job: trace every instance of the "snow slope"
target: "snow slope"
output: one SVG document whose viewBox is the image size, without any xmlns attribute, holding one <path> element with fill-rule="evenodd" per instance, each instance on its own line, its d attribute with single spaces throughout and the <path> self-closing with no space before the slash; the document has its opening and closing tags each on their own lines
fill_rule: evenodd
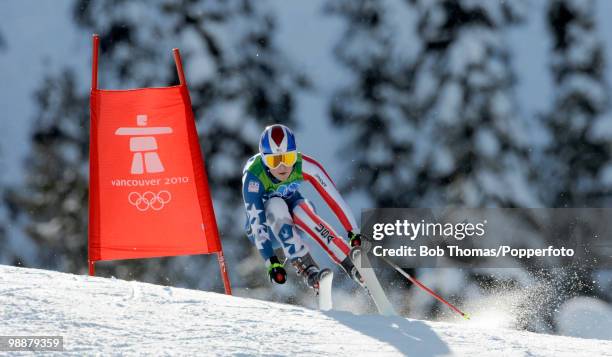
<svg viewBox="0 0 612 357">
<path fill-rule="evenodd" d="M 42 270 L 0 266 L 0 335 L 63 335 L 65 349 L 75 355 L 107 354 L 178 355 L 349 355 L 386 355 L 435 356 L 448 354 L 490 356 L 612 356 L 612 342 L 545 335 L 501 329 L 486 329 L 470 326 L 428 322 L 397 317 L 393 318 L 334 311 L 326 313 L 295 306 L 227 296 L 221 294 L 104 278 L 81 276 Z"/>
</svg>

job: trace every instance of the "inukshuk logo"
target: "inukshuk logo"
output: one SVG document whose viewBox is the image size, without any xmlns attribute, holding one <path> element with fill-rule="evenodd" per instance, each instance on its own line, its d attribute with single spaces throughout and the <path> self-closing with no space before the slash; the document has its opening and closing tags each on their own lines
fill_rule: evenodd
<svg viewBox="0 0 612 357">
<path fill-rule="evenodd" d="M 148 123 L 148 115 L 141 114 L 137 116 L 137 127 L 122 127 L 116 130 L 115 135 L 124 136 L 130 136 L 130 150 L 133 154 L 131 170 L 131 174 L 140 175 L 144 173 L 160 173 L 165 171 L 164 167 L 160 159 L 157 151 L 158 147 L 155 136 L 174 133 L 171 127 L 147 127 Z"/>
<path fill-rule="evenodd" d="M 150 209 L 157 211 L 163 209 L 165 205 L 169 203 L 171 199 L 171 195 L 169 191 L 163 190 L 156 194 L 150 191 L 145 192 L 141 194 L 137 192 L 131 192 L 128 196 L 128 201 L 133 205 L 140 211 L 146 211 Z"/>
</svg>

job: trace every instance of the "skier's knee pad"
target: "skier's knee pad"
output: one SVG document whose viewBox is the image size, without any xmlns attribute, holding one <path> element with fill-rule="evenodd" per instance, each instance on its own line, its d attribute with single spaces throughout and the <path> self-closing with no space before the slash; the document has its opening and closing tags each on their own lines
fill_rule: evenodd
<svg viewBox="0 0 612 357">
<path fill-rule="evenodd" d="M 277 231 L 276 227 L 280 228 L 283 225 L 288 223 L 293 224 L 293 221 L 286 203 L 282 198 L 274 197 L 267 200 L 265 204 L 265 208 L 266 220 L 271 228 L 272 227 L 275 232 Z"/>
</svg>

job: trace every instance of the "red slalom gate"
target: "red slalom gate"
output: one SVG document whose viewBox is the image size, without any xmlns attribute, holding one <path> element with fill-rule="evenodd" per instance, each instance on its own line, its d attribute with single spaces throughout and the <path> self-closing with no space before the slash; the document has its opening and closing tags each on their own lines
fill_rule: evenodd
<svg viewBox="0 0 612 357">
<path fill-rule="evenodd" d="M 90 133 L 89 234 L 89 275 L 95 275 L 95 261 L 216 253 L 226 294 L 231 294 L 231 288 L 218 231 L 204 162 L 201 152 L 190 99 L 179 50 L 173 49 L 174 58 L 180 82 L 177 86 L 120 90 L 98 90 L 98 58 L 99 36 L 93 35 L 92 85 L 90 100 L 91 127 Z"/>
</svg>

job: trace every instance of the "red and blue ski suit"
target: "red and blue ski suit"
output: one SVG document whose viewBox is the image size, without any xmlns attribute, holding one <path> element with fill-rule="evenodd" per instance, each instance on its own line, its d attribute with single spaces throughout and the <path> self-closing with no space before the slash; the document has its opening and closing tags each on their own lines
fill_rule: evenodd
<svg viewBox="0 0 612 357">
<path fill-rule="evenodd" d="M 298 153 L 298 158 L 288 179 L 280 182 L 273 177 L 263 162 L 259 153 L 249 159 L 243 170 L 243 195 L 246 211 L 246 230 L 248 237 L 257 248 L 266 262 L 275 255 L 274 248 L 282 247 L 288 259 L 301 257 L 308 253 L 308 249 L 297 232 L 296 227 L 311 237 L 328 253 L 332 260 L 339 264 L 347 257 L 350 248 L 346 241 L 326 222 L 315 211 L 313 205 L 300 194 L 299 189 L 301 183 L 306 180 L 316 189 L 339 220 L 347 232 L 359 233 L 354 216 L 324 168 L 318 162 L 302 153 Z"/>
</svg>

